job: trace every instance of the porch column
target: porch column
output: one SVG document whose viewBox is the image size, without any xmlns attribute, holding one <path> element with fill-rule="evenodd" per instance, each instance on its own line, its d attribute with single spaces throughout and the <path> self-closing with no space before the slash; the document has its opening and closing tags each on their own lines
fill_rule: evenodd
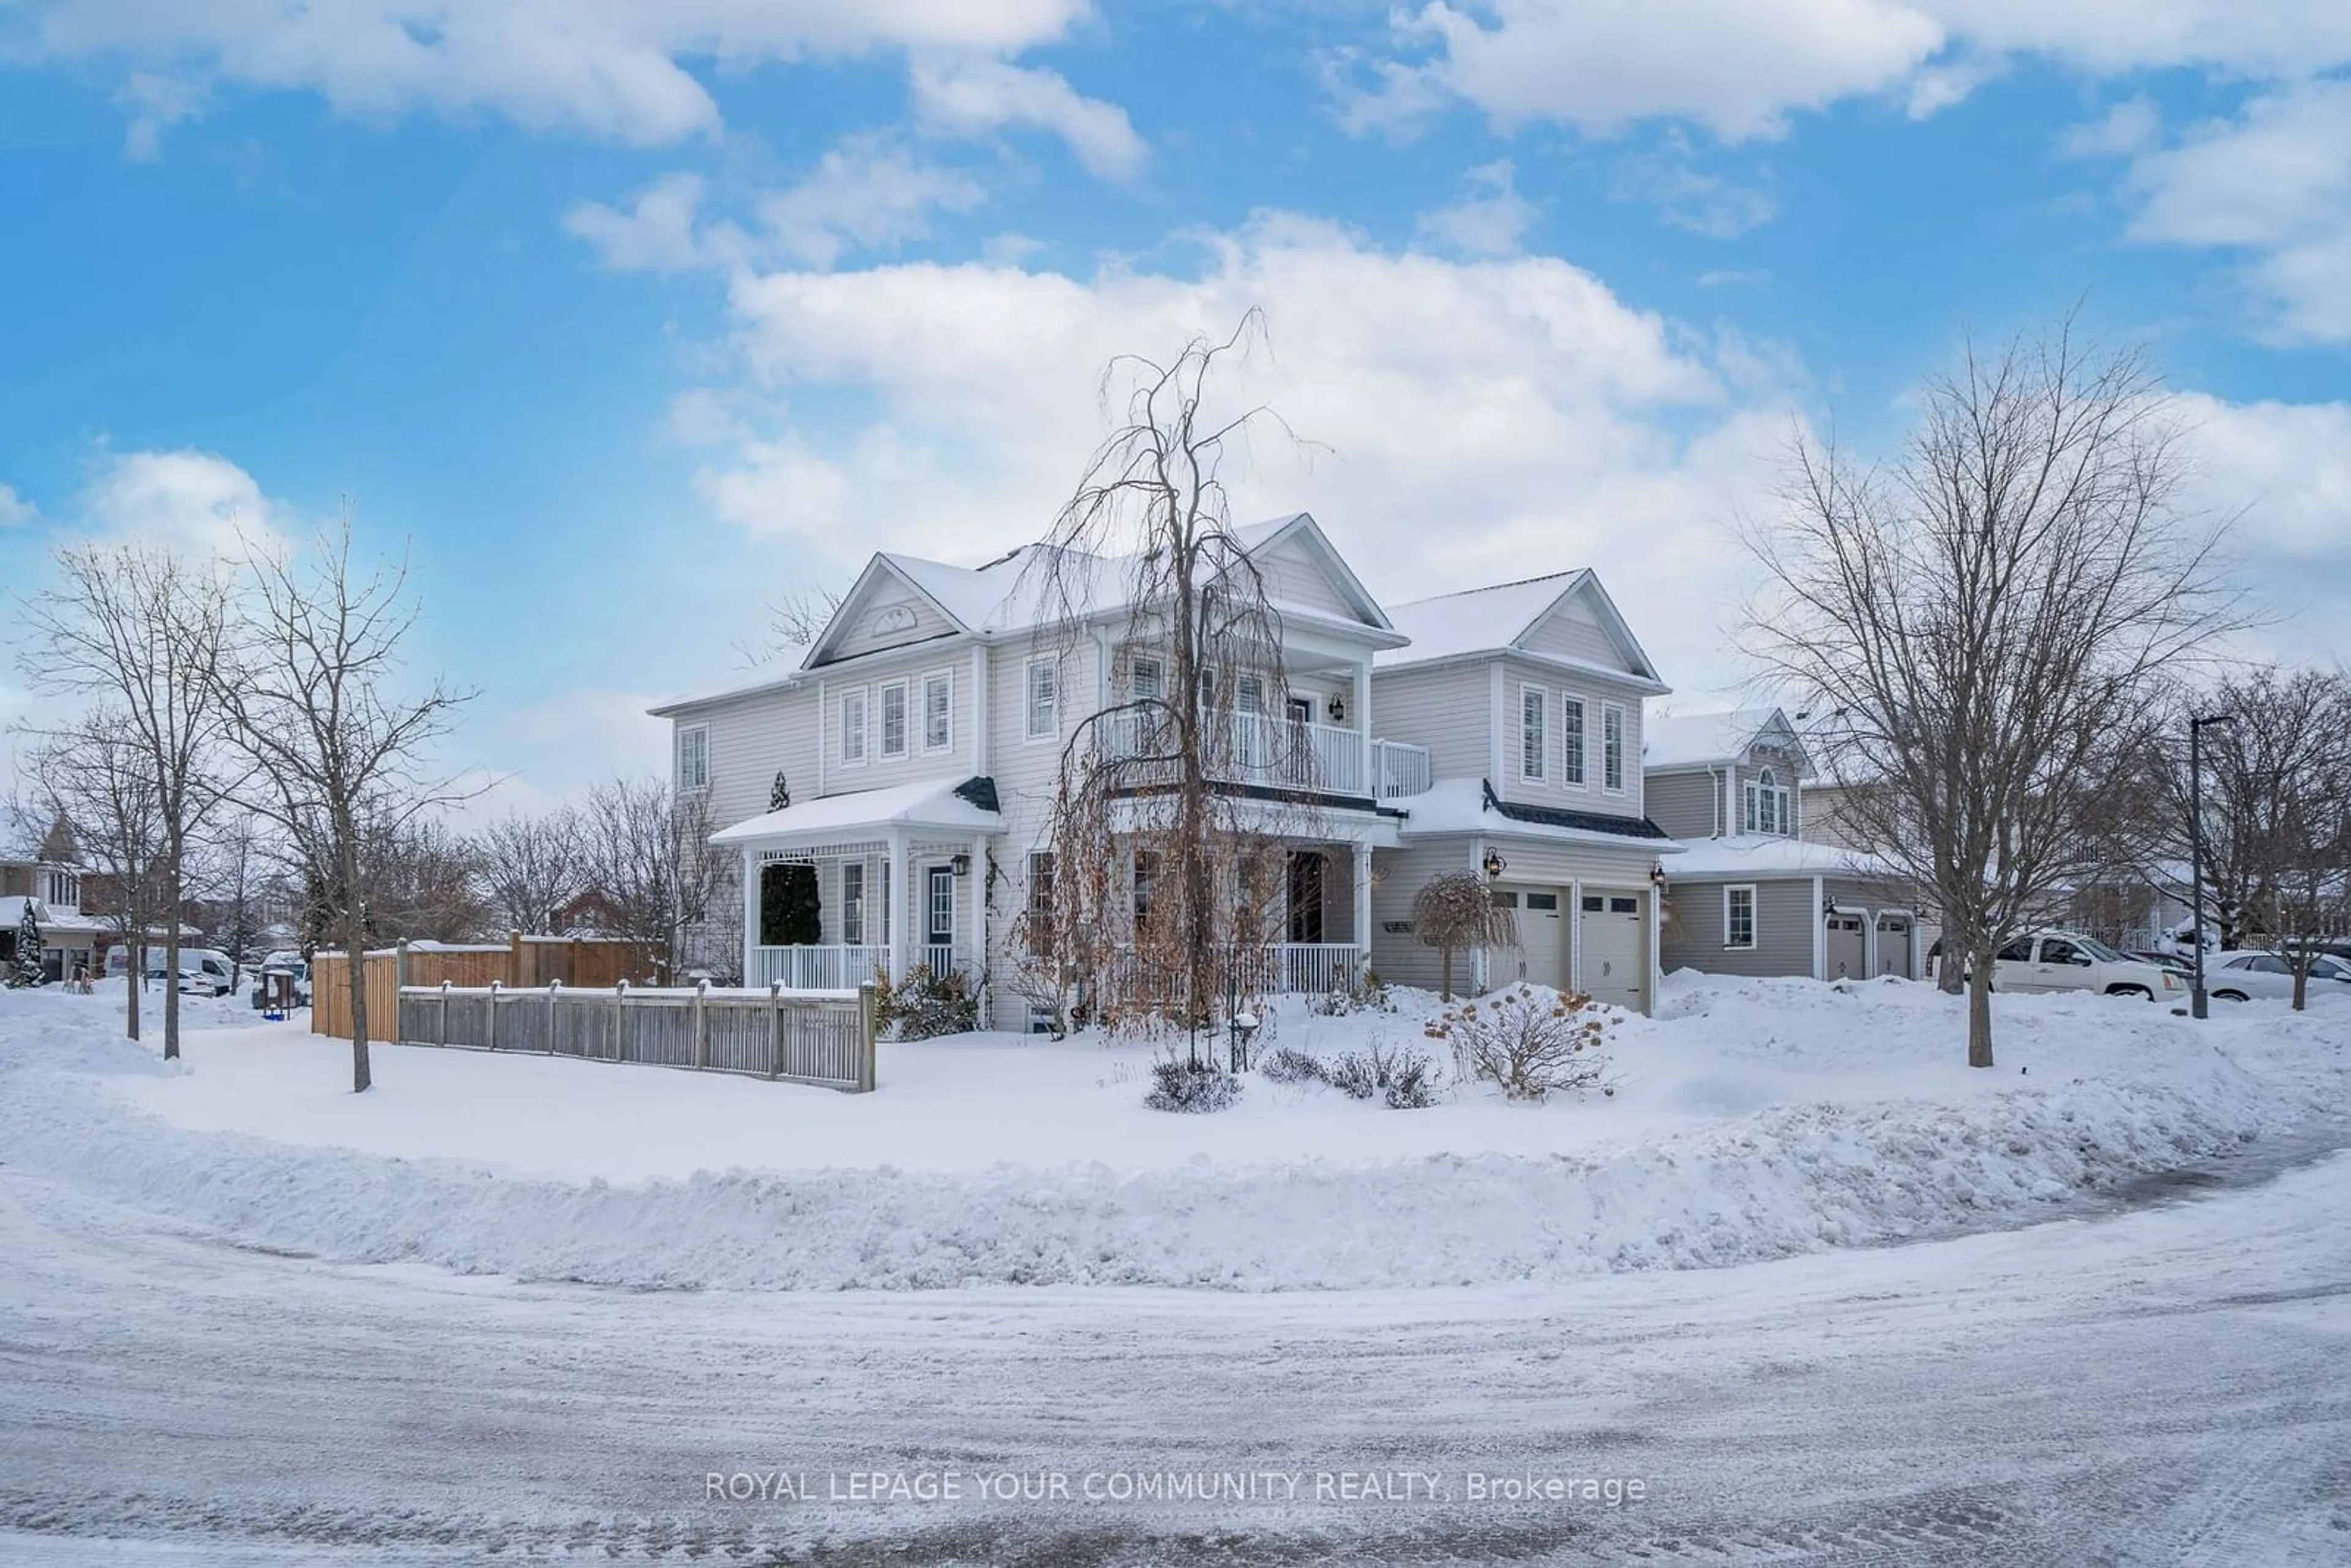
<svg viewBox="0 0 2351 1568">
<path fill-rule="evenodd" d="M 1374 771 L 1374 751 L 1370 699 L 1371 688 L 1371 664 L 1367 656 L 1355 666 L 1352 704 L 1360 735 L 1363 794 L 1376 800 L 1380 798 L 1380 783 Z M 1365 951 L 1368 956 L 1368 941 L 1365 937 Z"/>
<path fill-rule="evenodd" d="M 1359 840 L 1353 846 L 1353 935 L 1364 966 L 1370 966 L 1372 947 L 1372 848 L 1368 841 Z"/>
<path fill-rule="evenodd" d="M 743 902 L 744 909 L 743 972 L 744 983 L 750 987 L 762 983 L 757 967 L 757 949 L 759 946 L 760 883 L 762 862 L 757 846 L 747 845 L 743 852 Z"/>
<path fill-rule="evenodd" d="M 1823 878 L 1814 877 L 1810 883 L 1811 899 L 1810 915 L 1813 931 L 1811 958 L 1813 977 L 1816 980 L 1825 980 L 1825 924 Z"/>
<path fill-rule="evenodd" d="M 970 951 L 971 973 L 975 980 L 987 972 L 986 907 L 987 872 L 987 841 L 985 835 L 975 835 L 970 846 L 971 868 L 969 882 L 969 932 L 967 936 Z M 985 1021 L 986 1000 L 982 998 L 982 1015 Z"/>
<path fill-rule="evenodd" d="M 914 901 L 907 896 L 907 838 L 903 828 L 895 828 L 889 833 L 885 881 L 890 884 L 885 895 L 889 915 L 886 937 L 889 977 L 893 984 L 904 979 L 907 972 L 904 949 L 909 911 L 907 906 Z"/>
</svg>

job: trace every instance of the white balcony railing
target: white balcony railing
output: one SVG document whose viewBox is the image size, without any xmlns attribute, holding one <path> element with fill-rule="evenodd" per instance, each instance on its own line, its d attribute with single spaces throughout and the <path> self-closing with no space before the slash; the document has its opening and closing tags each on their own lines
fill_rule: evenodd
<svg viewBox="0 0 2351 1568">
<path fill-rule="evenodd" d="M 1375 799 L 1385 800 L 1424 793 L 1433 786 L 1433 767 L 1431 754 L 1426 747 L 1377 739 L 1374 744 L 1373 766 Z"/>
<path fill-rule="evenodd" d="M 879 945 L 810 945 L 753 947 L 747 979 L 752 988 L 763 988 L 780 981 L 787 989 L 837 990 L 852 989 L 872 981 L 889 967 L 889 947 Z M 925 965 L 935 976 L 969 972 L 969 951 L 961 946 L 917 943 L 904 949 L 907 967 Z"/>
<path fill-rule="evenodd" d="M 1241 987 L 1249 995 L 1293 994 L 1325 995 L 1355 988 L 1363 963 L 1363 949 L 1352 943 L 1278 943 L 1251 946 L 1219 953 L 1220 962 L 1230 962 Z M 1174 998 L 1183 994 L 1186 979 L 1179 967 L 1147 961 L 1131 948 L 1120 948 L 1113 956 L 1105 977 L 1113 991 L 1135 998 Z"/>
<path fill-rule="evenodd" d="M 1365 795 L 1363 741 L 1360 731 L 1258 714 L 1221 710 L 1203 715 L 1204 722 L 1219 727 L 1210 738 L 1217 757 L 1212 774 L 1219 782 L 1270 786 L 1346 796 Z M 1106 758 L 1122 760 L 1152 756 L 1167 747 L 1163 716 L 1139 712 L 1123 712 L 1105 716 L 1097 726 L 1098 744 Z"/>
</svg>

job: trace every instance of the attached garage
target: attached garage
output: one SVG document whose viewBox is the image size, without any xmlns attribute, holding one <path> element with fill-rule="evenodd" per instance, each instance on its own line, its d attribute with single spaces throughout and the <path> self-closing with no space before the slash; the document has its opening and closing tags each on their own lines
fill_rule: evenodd
<svg viewBox="0 0 2351 1568">
<path fill-rule="evenodd" d="M 1916 978 L 1913 936 L 1916 921 L 1907 914 L 1881 913 L 1876 917 L 1876 945 L 1873 972 L 1876 976 L 1891 976 L 1905 978 Z"/>
<path fill-rule="evenodd" d="M 1568 896 L 1557 888 L 1496 888 L 1495 901 L 1512 911 L 1520 938 L 1516 949 L 1493 956 L 1491 974 L 1496 984 L 1514 979 L 1562 989 L 1568 988 L 1569 966 L 1568 934 L 1562 912 Z"/>
<path fill-rule="evenodd" d="M 1647 1012 L 1652 966 L 1648 950 L 1648 892 L 1586 889 L 1582 894 L 1577 926 L 1578 968 L 1577 988 L 1597 1000 L 1636 1012 Z"/>
</svg>

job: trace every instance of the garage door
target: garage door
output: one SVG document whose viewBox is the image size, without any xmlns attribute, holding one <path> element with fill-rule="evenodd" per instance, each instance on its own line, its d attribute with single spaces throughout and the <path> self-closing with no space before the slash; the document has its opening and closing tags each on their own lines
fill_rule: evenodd
<svg viewBox="0 0 2351 1568">
<path fill-rule="evenodd" d="M 1556 890 L 1523 892 L 1517 915 L 1520 946 L 1515 956 L 1518 977 L 1530 983 L 1563 989 L 1566 973 L 1564 953 L 1565 930 L 1562 914 L 1562 897 Z"/>
<path fill-rule="evenodd" d="M 1646 1011 L 1647 972 L 1646 894 L 1585 893 L 1579 915 L 1580 988 L 1593 999 L 1635 1011 Z"/>
<path fill-rule="evenodd" d="M 1910 978 L 1911 922 L 1907 915 L 1886 915 L 1878 916 L 1876 930 L 1876 971 L 1878 975 Z"/>
<path fill-rule="evenodd" d="M 1832 980 L 1864 977 L 1865 972 L 1864 917 L 1857 914 L 1836 913 L 1826 915 L 1825 977 Z"/>
</svg>

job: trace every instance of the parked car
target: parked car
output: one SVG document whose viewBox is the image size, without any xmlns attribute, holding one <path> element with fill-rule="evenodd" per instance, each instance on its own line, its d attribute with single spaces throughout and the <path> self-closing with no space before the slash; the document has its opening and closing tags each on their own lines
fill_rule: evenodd
<svg viewBox="0 0 2351 1568">
<path fill-rule="evenodd" d="M 303 1007 L 313 1005 L 312 980 L 308 962 L 297 952 L 289 950 L 268 955 L 258 968 L 251 994 L 251 1006 L 258 1010 L 264 1007 L 266 977 L 273 974 L 288 974 L 293 979 L 293 1006 Z"/>
<path fill-rule="evenodd" d="M 2155 965 L 2185 978 L 2192 977 L 2193 969 L 2192 959 L 2175 953 L 2153 949 L 2126 950 L 2126 956 Z"/>
<path fill-rule="evenodd" d="M 2126 955 L 2085 935 L 2057 931 L 2039 931 L 2015 936 L 1996 954 L 1991 988 L 1997 992 L 2088 991 L 2158 1001 L 2186 993 L 2189 981 L 2165 967 Z M 1942 944 L 1938 941 L 1930 951 L 1930 959 L 1940 964 Z"/>
<path fill-rule="evenodd" d="M 182 991 L 217 997 L 228 994 L 235 987 L 235 968 L 226 954 L 212 949 L 183 948 L 179 955 L 178 987 Z M 161 950 L 150 950 L 146 956 L 146 978 L 161 981 L 166 977 L 166 955 Z"/>
<path fill-rule="evenodd" d="M 2276 952 L 2241 950 L 2220 955 L 2217 962 L 2207 960 L 2206 989 L 2214 998 L 2241 1001 L 2257 998 L 2290 1000 L 2294 993 L 2293 961 Z M 2351 987 L 2351 966 L 2333 957 L 2314 955 L 2311 963 L 2311 991 L 2339 983 Z"/>
</svg>

